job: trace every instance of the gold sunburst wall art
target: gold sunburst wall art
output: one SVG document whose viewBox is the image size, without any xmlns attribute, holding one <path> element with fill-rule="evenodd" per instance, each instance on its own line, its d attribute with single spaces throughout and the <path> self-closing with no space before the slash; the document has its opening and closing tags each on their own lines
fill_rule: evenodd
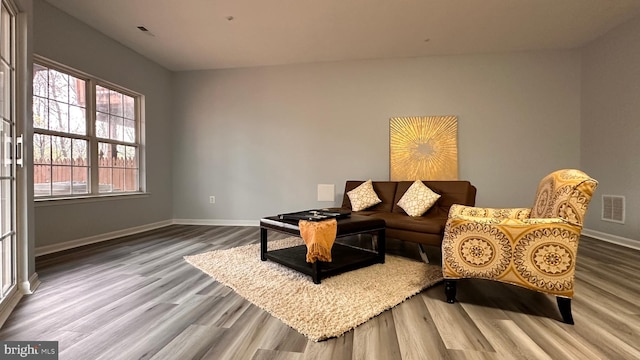
<svg viewBox="0 0 640 360">
<path fill-rule="evenodd" d="M 390 119 L 390 181 L 419 180 L 458 180 L 457 127 L 457 116 L 425 116 L 423 117 L 395 117 Z"/>
</svg>

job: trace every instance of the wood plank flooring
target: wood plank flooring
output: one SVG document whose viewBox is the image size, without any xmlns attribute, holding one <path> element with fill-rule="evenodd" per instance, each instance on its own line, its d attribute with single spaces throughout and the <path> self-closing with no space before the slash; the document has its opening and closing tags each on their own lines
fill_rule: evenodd
<svg viewBox="0 0 640 360">
<path fill-rule="evenodd" d="M 37 268 L 42 284 L 35 294 L 25 297 L 0 331 L 1 340 L 20 340 L 59 341 L 60 359 L 92 360 L 97 359 L 301 359 L 620 359 L 640 359 L 640 252 L 584 237 L 581 241 L 577 269 L 576 293 L 573 302 L 574 327 L 561 322 L 555 298 L 516 287 L 483 280 L 461 280 L 458 285 L 458 303 L 446 304 L 442 284 L 434 286 L 340 337 L 317 343 L 306 338 L 185 262 L 182 256 L 259 242 L 259 229 L 255 227 L 191 226 L 173 225 L 164 228 L 38 258 Z M 389 239 L 389 252 L 420 260 L 417 246 Z M 433 262 L 440 263 L 438 249 L 428 249 Z"/>
</svg>

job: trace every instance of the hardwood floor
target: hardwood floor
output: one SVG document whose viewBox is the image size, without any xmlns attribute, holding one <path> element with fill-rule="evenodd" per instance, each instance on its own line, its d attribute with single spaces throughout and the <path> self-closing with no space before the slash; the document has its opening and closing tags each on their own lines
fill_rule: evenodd
<svg viewBox="0 0 640 360">
<path fill-rule="evenodd" d="M 185 262 L 182 256 L 259 242 L 259 229 L 255 227 L 174 226 L 37 258 L 37 268 L 42 284 L 35 294 L 25 297 L 0 331 L 0 340 L 59 341 L 60 359 L 332 359 L 640 359 L 640 252 L 587 238 L 581 239 L 577 269 L 576 295 L 573 300 L 574 326 L 563 324 L 554 298 L 513 286 L 480 280 L 460 280 L 456 304 L 446 304 L 442 283 L 430 288 L 340 337 L 317 343 L 309 341 L 298 333 Z M 388 240 L 389 252 L 420 259 L 416 245 Z M 429 249 L 434 262 L 440 262 L 438 249 Z"/>
</svg>

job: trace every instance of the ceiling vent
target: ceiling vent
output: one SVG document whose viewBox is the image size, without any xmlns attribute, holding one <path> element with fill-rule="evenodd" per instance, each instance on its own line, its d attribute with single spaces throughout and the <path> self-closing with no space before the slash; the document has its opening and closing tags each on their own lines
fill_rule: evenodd
<svg viewBox="0 0 640 360">
<path fill-rule="evenodd" d="M 625 196 L 606 195 L 602 195 L 602 220 L 607 221 L 619 223 L 625 223 Z"/>
<path fill-rule="evenodd" d="M 151 36 L 151 37 L 155 37 L 155 35 L 151 32 L 144 26 L 140 25 L 142 26 L 137 26 L 137 30 L 138 29 L 145 34 Z"/>
</svg>

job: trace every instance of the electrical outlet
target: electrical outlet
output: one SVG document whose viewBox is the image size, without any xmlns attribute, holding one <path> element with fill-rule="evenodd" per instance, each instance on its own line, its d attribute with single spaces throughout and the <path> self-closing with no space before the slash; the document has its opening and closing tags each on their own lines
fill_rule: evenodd
<svg viewBox="0 0 640 360">
<path fill-rule="evenodd" d="M 215 196 L 210 196 L 209 199 L 210 204 L 214 204 L 215 202 Z"/>
</svg>

